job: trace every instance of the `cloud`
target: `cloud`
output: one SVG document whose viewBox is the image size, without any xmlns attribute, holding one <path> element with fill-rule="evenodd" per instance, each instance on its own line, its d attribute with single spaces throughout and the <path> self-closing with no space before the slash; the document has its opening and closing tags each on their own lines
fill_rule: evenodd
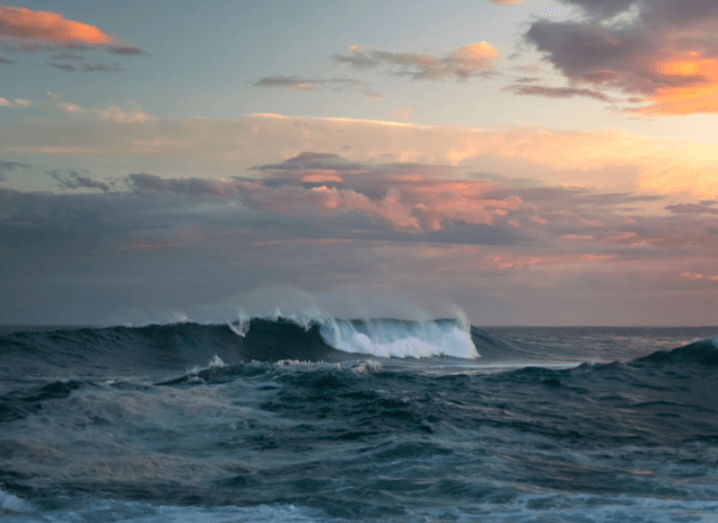
<svg viewBox="0 0 718 523">
<path fill-rule="evenodd" d="M 46 65 L 58 69 L 70 72 L 73 72 L 79 70 L 85 72 L 116 72 L 124 70 L 117 63 L 113 64 L 102 64 L 92 65 L 88 64 L 74 65 L 72 63 L 66 62 L 62 63 L 46 62 Z"/>
<path fill-rule="evenodd" d="M 0 5 L 0 35 L 24 39 L 29 39 L 64 45 L 73 44 L 108 45 L 113 44 L 113 38 L 94 26 L 74 21 L 67 20 L 61 15 L 53 12 L 33 11 L 28 9 Z"/>
<path fill-rule="evenodd" d="M 102 47 L 115 54 L 127 56 L 142 54 L 142 50 L 122 42 L 118 42 L 115 37 L 104 32 L 95 26 L 65 19 L 62 14 L 46 11 L 36 11 L 24 8 L 0 5 L 0 41 L 11 42 L 13 49 L 37 52 L 48 46 L 56 46 L 80 50 L 86 47 Z M 85 65 L 81 68 L 84 72 L 119 70 L 117 65 Z M 68 62 L 61 63 L 47 62 L 48 66 L 67 71 L 73 71 L 78 69 Z M 0 64 L 10 64 L 15 62 L 0 57 Z"/>
<path fill-rule="evenodd" d="M 533 95 L 542 96 L 550 98 L 561 98 L 584 97 L 592 98 L 604 102 L 609 102 L 613 100 L 601 92 L 592 89 L 563 87 L 553 87 L 537 85 L 530 85 L 516 84 L 503 87 L 501 91 L 509 91 L 521 95 Z M 534 79 L 527 79 L 532 81 Z"/>
<path fill-rule="evenodd" d="M 371 101 L 376 102 L 380 102 L 384 100 L 385 96 L 382 94 L 371 89 L 364 89 L 363 91 L 367 98 Z"/>
<path fill-rule="evenodd" d="M 481 42 L 464 46 L 457 50 L 446 54 L 443 58 L 424 54 L 408 53 L 395 53 L 383 51 L 363 51 L 356 46 L 350 46 L 350 54 L 346 55 L 337 54 L 332 56 L 331 60 L 337 63 L 345 63 L 358 70 L 373 69 L 379 69 L 395 75 L 409 76 L 415 80 L 438 80 L 448 78 L 454 78 L 462 82 L 473 77 L 489 77 L 497 74 L 492 68 L 492 62 L 498 59 L 499 55 L 498 51 L 486 42 Z"/>
<path fill-rule="evenodd" d="M 261 79 L 254 83 L 255 86 L 269 88 L 286 88 L 300 90 L 312 90 L 318 82 L 323 84 L 324 80 L 310 79 L 303 79 L 297 76 L 268 76 Z"/>
<path fill-rule="evenodd" d="M 388 117 L 392 120 L 409 121 L 412 117 L 414 113 L 414 109 L 411 107 L 404 107 L 402 108 L 394 109 L 387 112 Z"/>
<path fill-rule="evenodd" d="M 0 249 L 4 253 L 0 284 L 13 308 L 0 309 L 0 317 L 19 320 L 24 312 L 54 321 L 100 323 L 123 307 L 138 306 L 148 315 L 154 310 L 209 310 L 207 320 L 224 321 L 223 314 L 235 314 L 231 297 L 255 287 L 278 282 L 318 291 L 334 288 L 340 294 L 350 285 L 399 291 L 420 289 L 429 296 L 454 296 L 475 322 L 658 323 L 670 316 L 674 323 L 704 323 L 702 291 L 686 287 L 718 276 L 714 249 L 718 248 L 718 216 L 702 211 L 715 208 L 717 200 L 685 201 L 702 212 L 682 212 L 689 207 L 669 209 L 667 213 L 641 211 L 641 205 L 665 205 L 660 196 L 557 185 L 529 186 L 506 177 L 499 181 L 459 165 L 398 163 L 346 157 L 314 149 L 286 157 L 275 142 L 270 152 L 271 161 L 257 165 L 247 176 L 200 174 L 195 166 L 186 175 L 131 173 L 106 189 L 85 170 L 47 171 L 57 183 L 66 184 L 62 193 L 0 190 Z M 250 129 L 261 122 L 274 133 L 287 124 L 302 128 L 308 122 L 287 118 L 250 118 L 249 133 L 266 143 L 264 131 Z M 337 121 L 331 136 L 342 135 L 342 127 L 366 125 L 375 136 L 378 123 Z M 649 314 L 655 302 L 681 301 L 667 313 Z M 509 302 L 517 316 L 486 315 Z M 453 142 L 456 135 L 431 134 L 426 143 Z M 416 126 L 383 125 L 382 131 L 417 131 Z M 240 137 L 228 125 L 220 129 L 232 142 Z M 620 307 L 626 299 L 630 304 L 621 320 Z M 126 140 L 132 128 L 119 126 Z M 352 150 L 362 151 L 361 136 Z M 26 168 L 8 161 L 9 169 Z M 337 143 L 346 143 L 347 136 L 339 136 Z"/>
<path fill-rule="evenodd" d="M 83 169 L 80 172 L 72 170 L 57 170 L 49 171 L 46 173 L 54 179 L 59 182 L 59 187 L 63 190 L 90 189 L 98 189 L 104 192 L 110 191 L 109 185 L 92 179 L 89 176 L 89 171 Z"/>
<path fill-rule="evenodd" d="M 0 181 L 4 181 L 6 179 L 5 176 L 6 173 L 19 169 L 30 169 L 31 165 L 23 163 L 16 162 L 4 161 L 0 160 Z"/>
<path fill-rule="evenodd" d="M 291 89 L 301 91 L 315 91 L 326 90 L 339 91 L 350 90 L 363 92 L 368 99 L 373 102 L 379 102 L 384 100 L 384 95 L 366 87 L 367 86 L 357 79 L 345 78 L 331 78 L 327 79 L 317 78 L 310 79 L 297 76 L 288 76 L 276 75 L 262 78 L 253 84 L 257 87 Z"/>
<path fill-rule="evenodd" d="M 13 108 L 22 107 L 28 107 L 32 105 L 32 101 L 24 99 L 14 99 L 14 101 L 11 101 L 4 98 L 0 98 L 0 107 L 9 107 Z"/>
<path fill-rule="evenodd" d="M 665 209 L 673 213 L 680 214 L 701 214 L 718 215 L 718 208 L 715 207 L 718 205 L 718 200 L 703 200 L 698 203 L 687 203 L 670 205 L 665 207 Z"/>
<path fill-rule="evenodd" d="M 0 64 L 5 65 L 9 65 L 17 63 L 15 62 L 17 61 L 7 59 L 3 57 L 0 57 Z"/>
<path fill-rule="evenodd" d="M 128 175 L 129 186 L 134 190 L 143 194 L 167 193 L 184 194 L 196 196 L 210 195 L 221 197 L 228 197 L 234 195 L 238 188 L 238 184 L 222 180 L 192 178 L 184 179 L 165 179 L 155 175 L 144 173 L 138 173 Z"/>
<path fill-rule="evenodd" d="M 530 125 L 484 128 L 427 126 L 391 121 L 376 121 L 336 118 L 299 118 L 262 114 L 248 115 L 229 121 L 198 118 L 174 121 L 153 118 L 136 105 L 105 107 L 85 107 L 55 99 L 72 118 L 9 124 L 3 126 L 0 154 L 71 155 L 94 163 L 105 157 L 128 166 L 128 172 L 137 172 L 136 162 L 141 162 L 142 171 L 188 169 L 224 177 L 241 175 L 243 170 L 257 166 L 271 165 L 277 159 L 297 158 L 303 150 L 339 155 L 359 169 L 367 164 L 433 165 L 436 177 L 447 165 L 512 178 L 526 178 L 529 172 L 534 183 L 592 188 L 604 191 L 638 191 L 661 194 L 689 193 L 708 200 L 718 194 L 718 153 L 715 147 L 689 141 L 673 143 L 620 131 L 589 131 L 553 129 Z"/>
<path fill-rule="evenodd" d="M 505 6 L 509 5 L 513 5 L 526 2 L 531 0 L 491 0 L 491 2 L 496 4 Z"/>
<path fill-rule="evenodd" d="M 76 66 L 66 62 L 67 63 L 60 63 L 46 62 L 45 66 L 46 65 L 60 70 L 71 72 L 75 71 L 78 69 Z"/>
<path fill-rule="evenodd" d="M 120 124 L 143 123 L 153 122 L 155 118 L 144 111 L 140 105 L 133 101 L 127 102 L 124 107 L 116 105 L 110 105 L 102 107 L 87 107 L 65 101 L 59 96 L 51 93 L 47 93 L 50 97 L 56 100 L 55 105 L 60 109 L 70 114 L 83 115 L 93 115 L 98 116 L 103 120 L 109 120 Z"/>
<path fill-rule="evenodd" d="M 99 64 L 95 65 L 83 64 L 82 69 L 85 72 L 117 72 L 123 70 L 118 63 L 112 64 Z"/>
<path fill-rule="evenodd" d="M 200 197 L 210 195 L 225 198 L 240 198 L 245 206 L 281 214 L 298 215 L 316 214 L 320 216 L 339 215 L 346 212 L 362 214 L 371 220 L 377 220 L 388 223 L 397 230 L 421 232 L 426 231 L 439 231 L 452 222 L 492 225 L 496 216 L 504 216 L 508 210 L 520 207 L 521 199 L 511 196 L 504 198 L 484 198 L 481 196 L 495 186 L 474 180 L 423 180 L 422 175 L 428 166 L 414 165 L 364 165 L 347 163 L 340 156 L 305 152 L 280 164 L 259 166 L 254 169 L 268 175 L 265 179 L 236 178 L 232 180 L 178 179 L 167 179 L 145 173 L 129 175 L 128 182 L 133 189 L 143 193 L 154 194 L 165 192 Z"/>
<path fill-rule="evenodd" d="M 143 51 L 140 49 L 132 46 L 126 45 L 113 45 L 108 48 L 108 51 L 114 54 L 122 55 L 127 56 L 133 56 L 143 54 Z"/>
<path fill-rule="evenodd" d="M 646 105 L 624 107 L 625 112 L 648 116 L 671 114 L 718 113 L 718 98 L 714 95 L 718 84 L 718 44 L 714 29 L 718 21 L 718 3 L 695 0 L 563 0 L 579 8 L 586 14 L 585 19 L 554 22 L 543 19 L 533 23 L 525 35 L 526 41 L 535 46 L 572 83 L 615 89 L 634 96 Z"/>
<path fill-rule="evenodd" d="M 76 61 L 83 62 L 87 59 L 83 56 L 75 53 L 67 52 L 62 52 L 51 55 L 51 59 L 55 60 Z"/>
</svg>

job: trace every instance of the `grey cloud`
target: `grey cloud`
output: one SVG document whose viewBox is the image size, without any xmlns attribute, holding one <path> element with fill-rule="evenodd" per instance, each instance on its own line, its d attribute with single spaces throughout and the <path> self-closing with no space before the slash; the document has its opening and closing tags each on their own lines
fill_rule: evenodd
<svg viewBox="0 0 718 523">
<path fill-rule="evenodd" d="M 0 64 L 7 65 L 15 64 L 16 62 L 17 61 L 7 59 L 3 57 L 0 56 Z"/>
<path fill-rule="evenodd" d="M 109 185 L 92 179 L 88 176 L 89 172 L 83 169 L 81 172 L 70 170 L 57 170 L 49 171 L 46 173 L 59 182 L 59 187 L 64 190 L 87 189 L 98 189 L 106 192 L 110 190 Z"/>
<path fill-rule="evenodd" d="M 55 60 L 78 61 L 85 61 L 86 59 L 85 57 L 74 53 L 62 52 L 63 53 L 58 53 L 51 55 L 50 59 Z"/>
<path fill-rule="evenodd" d="M 32 41 L 22 41 L 14 40 L 12 44 L 6 43 L 8 44 L 3 45 L 3 49 L 8 52 L 19 53 L 23 53 L 28 52 L 32 53 L 37 52 L 41 50 L 46 49 L 46 47 L 36 42 Z"/>
<path fill-rule="evenodd" d="M 207 195 L 226 197 L 232 195 L 236 189 L 236 184 L 218 180 L 194 178 L 180 179 L 166 179 L 155 175 L 144 173 L 137 173 L 128 175 L 127 181 L 130 187 L 140 193 L 165 192 L 198 196 Z"/>
<path fill-rule="evenodd" d="M 74 65 L 68 62 L 63 63 L 47 62 L 45 65 L 58 69 L 70 72 L 81 70 L 84 72 L 116 72 L 124 70 L 117 64 L 100 64 L 94 65 L 88 64 Z"/>
<path fill-rule="evenodd" d="M 537 85 L 510 85 L 502 88 L 501 91 L 509 91 L 519 95 L 528 95 L 541 96 L 551 98 L 561 98 L 584 97 L 593 98 L 605 102 L 610 102 L 612 99 L 599 91 L 583 88 L 561 87 L 553 87 Z"/>
<path fill-rule="evenodd" d="M 609 81 L 615 82 L 632 80 L 629 75 L 633 60 L 645 51 L 650 51 L 650 43 L 641 40 L 638 36 L 625 31 L 614 31 L 597 24 L 570 22 L 539 21 L 533 24 L 525 36 L 528 41 L 536 46 L 539 51 L 545 52 L 552 63 L 569 78 L 597 84 Z M 643 79 L 648 84 L 640 90 L 647 91 L 655 84 L 657 74 L 653 73 L 651 77 Z"/>
<path fill-rule="evenodd" d="M 339 91 L 350 90 L 364 93 L 369 99 L 374 101 L 383 99 L 384 95 L 368 88 L 366 84 L 356 79 L 348 78 L 304 78 L 297 76 L 287 76 L 277 75 L 262 78 L 252 84 L 256 87 L 290 89 L 302 91 L 321 91 L 326 90 Z"/>
<path fill-rule="evenodd" d="M 83 72 L 117 72 L 123 70 L 118 63 L 113 64 L 102 64 L 94 65 L 84 64 L 82 68 Z"/>
<path fill-rule="evenodd" d="M 143 54 L 143 51 L 140 49 L 132 46 L 126 45 L 122 45 L 118 46 L 112 46 L 108 48 L 108 51 L 115 54 L 127 56 L 133 56 Z"/>
<path fill-rule="evenodd" d="M 540 78 L 534 77 L 518 77 L 513 80 L 516 82 L 524 84 L 529 83 L 535 83 L 540 81 Z"/>
<path fill-rule="evenodd" d="M 5 176 L 6 173 L 19 169 L 27 169 L 31 168 L 31 165 L 23 163 L 6 161 L 0 161 L 0 181 L 4 181 L 6 179 Z"/>
<path fill-rule="evenodd" d="M 478 47 L 486 43 L 465 46 L 457 51 L 448 53 L 443 57 L 437 57 L 414 53 L 396 53 L 376 50 L 365 52 L 353 47 L 351 54 L 346 55 L 338 54 L 333 55 L 329 58 L 336 63 L 348 64 L 356 70 L 379 69 L 394 75 L 408 76 L 415 80 L 438 80 L 452 77 L 462 82 L 473 77 L 492 77 L 500 74 L 492 69 L 491 61 L 498 57 L 491 54 L 492 48 L 487 44 L 483 49 L 484 55 L 480 53 Z M 476 48 L 476 52 L 472 52 L 471 48 Z"/>
<path fill-rule="evenodd" d="M 703 200 L 698 203 L 693 203 L 677 204 L 666 206 L 665 209 L 676 214 L 703 214 L 718 215 L 718 200 Z"/>
<path fill-rule="evenodd" d="M 590 15 L 598 17 L 601 19 L 609 19 L 629 9 L 634 4 L 643 3 L 643 0 L 562 0 L 566 3 L 580 7 Z"/>
<path fill-rule="evenodd" d="M 69 63 L 60 63 L 46 62 L 46 64 L 45 65 L 58 69 L 65 71 L 71 72 L 77 70 L 77 67 Z"/>
<path fill-rule="evenodd" d="M 332 78 L 328 79 L 316 78 L 311 79 L 294 76 L 288 76 L 276 75 L 262 78 L 253 84 L 258 87 L 273 88 L 288 88 L 302 90 L 314 90 L 322 88 L 347 88 L 356 87 L 363 84 L 359 80 L 348 78 Z"/>
<path fill-rule="evenodd" d="M 302 190 L 301 177 L 318 169 L 341 173 L 346 189 L 367 195 L 371 186 L 381 187 L 370 199 L 379 204 L 390 184 L 402 193 L 401 203 L 410 203 L 411 187 L 420 189 L 413 198 L 425 193 L 440 197 L 436 202 L 462 203 L 451 187 L 462 183 L 467 191 L 483 180 L 451 178 L 451 170 L 442 171 L 443 179 L 404 179 L 403 174 L 434 166 L 370 165 L 344 161 L 334 155 L 306 151 L 292 159 L 256 167 L 265 178 L 216 180 L 198 178 L 172 179 L 139 172 L 126 177 L 127 191 L 68 192 L 60 194 L 0 190 L 0 249 L 3 253 L 0 283 L 13 307 L 0 308 L 0 317 L 26 321 L 42 317 L 54 321 L 98 322 L 121 309 L 141 311 L 174 310 L 190 312 L 191 307 L 218 302 L 261 285 L 279 282 L 299 285 L 308 290 L 348 285 L 391 284 L 400 280 L 408 286 L 419 284 L 433 293 L 444 284 L 474 291 L 482 287 L 493 292 L 507 292 L 520 303 L 529 273 L 521 259 L 546 258 L 548 270 L 540 288 L 546 289 L 552 277 L 551 259 L 577 258 L 569 270 L 583 274 L 605 274 L 607 281 L 629 281 L 634 274 L 609 264 L 626 262 L 645 278 L 666 279 L 671 267 L 678 268 L 687 255 L 698 268 L 704 259 L 711 260 L 718 241 L 710 232 L 718 229 L 716 216 L 679 213 L 669 216 L 636 216 L 627 224 L 624 206 L 659 197 L 556 187 L 511 187 L 511 180 L 503 180 L 501 189 L 478 195 L 477 204 L 489 197 L 499 201 L 516 196 L 531 204 L 508 209 L 506 216 L 496 216 L 493 225 L 454 219 L 443 222 L 441 230 L 400 230 L 358 208 L 341 213 L 313 205 L 309 196 L 323 193 Z M 60 178 L 81 185 L 86 172 L 57 171 Z M 581 267 L 581 259 L 610 254 L 611 260 Z M 644 268 L 648 262 L 664 268 L 659 274 Z M 713 209 L 715 201 L 704 200 L 700 205 Z M 535 217 L 544 218 L 546 223 L 532 222 Z M 503 259 L 509 268 L 496 267 Z M 560 273 L 559 282 L 571 276 Z M 355 174 L 361 167 L 368 174 Z M 279 177 L 280 185 L 269 185 Z"/>
<path fill-rule="evenodd" d="M 524 36 L 525 40 L 536 47 L 569 81 L 612 87 L 633 95 L 656 96 L 662 90 L 681 87 L 715 85 L 716 78 L 706 77 L 698 66 L 694 72 L 674 73 L 669 69 L 661 70 L 658 64 L 692 56 L 702 60 L 718 59 L 718 40 L 715 36 L 715 27 L 718 22 L 718 3 L 698 0 L 562 0 L 583 10 L 588 18 L 578 21 L 555 21 L 541 20 L 534 22 Z M 687 109 L 691 112 L 715 112 L 716 108 L 709 102 Z M 659 101 L 654 101 L 656 112 L 671 112 Z M 631 21 L 617 22 L 616 15 L 628 16 L 631 8 Z"/>
<path fill-rule="evenodd" d="M 278 76 L 271 76 L 262 78 L 253 84 L 258 87 L 274 88 L 311 89 L 313 85 L 318 80 L 314 79 L 304 79 L 297 76 Z"/>
<path fill-rule="evenodd" d="M 344 171 L 350 171 L 367 168 L 365 164 L 352 163 L 348 162 L 338 155 L 330 153 L 320 153 L 307 151 L 299 153 L 296 157 L 286 160 L 279 164 L 270 164 L 252 167 L 251 170 L 264 171 L 292 171 L 322 169 Z"/>
</svg>

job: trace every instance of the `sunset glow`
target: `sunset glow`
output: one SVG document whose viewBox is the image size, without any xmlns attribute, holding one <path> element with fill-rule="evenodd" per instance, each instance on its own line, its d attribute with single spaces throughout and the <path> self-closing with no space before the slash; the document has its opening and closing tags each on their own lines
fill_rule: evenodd
<svg viewBox="0 0 718 523">
<path fill-rule="evenodd" d="M 348 285 L 441 298 L 461 306 L 474 321 L 502 324 L 506 309 L 515 323 L 616 323 L 612 302 L 645 303 L 627 323 L 711 324 L 711 302 L 702 285 L 715 284 L 718 239 L 718 53 L 714 44 L 718 11 L 711 3 L 668 1 L 490 0 L 414 4 L 402 1 L 375 4 L 315 2 L 301 6 L 278 1 L 248 9 L 242 2 L 219 10 L 191 10 L 181 3 L 171 8 L 131 3 L 52 3 L 0 6 L 0 234 L 6 291 L 36 301 L 38 314 L 47 321 L 96 322 L 130 308 L 138 295 L 150 310 L 205 308 L 271 283 L 311 292 L 338 291 Z M 84 318 L 65 316 L 58 304 L 74 292 L 86 292 L 95 303 Z M 19 309 L 6 312 L 6 321 L 27 321 L 29 313 Z M 204 293 L 176 283 L 199 279 L 208 283 Z M 157 262 L 168 270 L 151 278 L 141 271 Z M 678 311 L 672 305 L 687 295 L 696 300 Z M 28 264 L 27 260 L 59 260 L 54 265 Z M 595 304 L 590 298 L 598 288 L 607 291 Z"/>
</svg>

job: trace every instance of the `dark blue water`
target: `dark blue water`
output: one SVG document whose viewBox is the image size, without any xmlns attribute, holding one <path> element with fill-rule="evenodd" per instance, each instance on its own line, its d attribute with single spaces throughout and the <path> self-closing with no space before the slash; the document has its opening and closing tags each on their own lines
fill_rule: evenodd
<svg viewBox="0 0 718 523">
<path fill-rule="evenodd" d="M 457 321 L 421 323 L 385 320 L 296 324 L 280 320 L 255 320 L 231 326 L 183 324 L 134 328 L 76 329 L 0 333 L 0 518 L 1 522 L 330 521 L 694 522 L 718 520 L 718 349 L 714 341 L 718 328 L 472 328 L 467 333 Z"/>
</svg>

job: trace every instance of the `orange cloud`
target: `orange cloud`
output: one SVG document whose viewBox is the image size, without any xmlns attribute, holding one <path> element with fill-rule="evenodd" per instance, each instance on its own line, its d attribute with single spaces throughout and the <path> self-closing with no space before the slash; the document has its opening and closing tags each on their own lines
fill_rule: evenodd
<svg viewBox="0 0 718 523">
<path fill-rule="evenodd" d="M 27 9 L 0 5 L 0 35 L 19 38 L 37 40 L 58 44 L 75 44 L 110 45 L 114 43 L 114 39 L 94 26 L 66 19 L 61 15 L 56 13 L 43 11 L 34 11 Z"/>
<path fill-rule="evenodd" d="M 637 109 L 639 113 L 650 115 L 655 114 L 673 114 L 714 113 L 718 112 L 718 58 L 701 58 L 699 52 L 691 51 L 675 59 L 656 61 L 655 68 L 658 73 L 666 75 L 681 77 L 692 81 L 687 85 L 655 89 L 655 93 L 649 97 L 652 105 Z"/>
</svg>

